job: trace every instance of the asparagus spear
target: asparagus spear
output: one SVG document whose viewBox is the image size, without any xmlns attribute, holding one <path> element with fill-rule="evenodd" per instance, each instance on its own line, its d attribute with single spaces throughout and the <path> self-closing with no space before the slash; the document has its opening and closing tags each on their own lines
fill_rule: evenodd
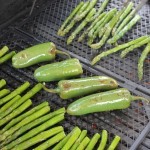
<svg viewBox="0 0 150 150">
<path fill-rule="evenodd" d="M 94 148 L 100 137 L 100 134 L 96 133 L 91 140 L 85 150 L 90 150 L 94 149 Z"/>
<path fill-rule="evenodd" d="M 16 53 L 17 52 L 13 51 L 9 53 L 0 58 L 0 64 L 1 64 L 12 58 Z"/>
<path fill-rule="evenodd" d="M 29 82 L 25 82 L 24 84 L 19 87 L 15 90 L 5 97 L 1 99 L 0 100 L 0 106 L 10 100 L 15 97 L 15 96 L 20 94 L 27 89 L 30 85 L 30 83 Z"/>
<path fill-rule="evenodd" d="M 61 114 L 47 121 L 41 125 L 31 130 L 22 136 L 17 139 L 13 141 L 9 144 L 2 148 L 5 149 L 10 149 L 14 147 L 14 146 L 23 142 L 36 135 L 50 127 L 63 120 L 64 118 L 64 114 Z"/>
<path fill-rule="evenodd" d="M 0 126 L 4 125 L 6 123 L 17 116 L 18 115 L 20 114 L 30 106 L 32 105 L 32 101 L 30 99 L 25 102 L 23 104 L 13 111 L 8 115 L 2 119 L 0 121 Z"/>
<path fill-rule="evenodd" d="M 143 65 L 146 58 L 148 54 L 149 52 L 150 54 L 150 43 L 148 44 L 147 45 L 143 52 L 142 53 L 140 59 L 139 57 L 138 66 L 138 75 L 140 81 L 143 77 Z"/>
<path fill-rule="evenodd" d="M 63 127 L 61 126 L 57 126 L 59 127 L 55 127 L 49 130 L 45 131 L 42 132 L 34 137 L 31 138 L 25 141 L 18 145 L 17 145 L 13 148 L 11 149 L 14 150 L 23 150 L 28 148 L 34 145 L 39 142 L 41 142 L 53 136 L 54 135 L 55 135 L 60 132 L 64 134 L 62 135 L 65 135 L 65 133 L 61 131 L 63 131 Z M 44 145 L 43 147 L 41 147 L 43 146 L 40 146 L 42 150 L 44 150 Z M 49 143 L 45 144 L 45 147 L 47 144 Z"/>
<path fill-rule="evenodd" d="M 36 148 L 34 149 L 37 150 L 45 150 L 53 145 L 57 143 L 61 140 L 66 136 L 64 132 L 65 131 L 58 133 L 58 134 L 46 141 Z"/>
<path fill-rule="evenodd" d="M 2 107 L 1 109 L 0 107 L 0 113 L 4 112 L 5 111 L 11 107 L 15 102 L 21 98 L 21 97 L 22 96 L 18 95 L 16 96 Z"/>
<path fill-rule="evenodd" d="M 73 145 L 70 150 L 76 150 L 77 148 L 80 144 L 87 134 L 87 130 L 83 130 L 80 135 L 78 139 L 77 139 Z"/>
<path fill-rule="evenodd" d="M 124 58 L 128 53 L 132 51 L 136 48 L 140 47 L 150 42 L 150 37 L 149 37 L 145 39 L 140 41 L 141 42 L 135 43 L 137 44 L 132 45 L 128 48 L 127 48 L 124 50 L 122 52 L 120 56 L 122 57 L 120 58 Z"/>
<path fill-rule="evenodd" d="M 71 35 L 71 37 L 70 35 L 67 41 L 67 44 L 70 44 L 76 36 L 87 24 L 87 23 L 91 21 L 92 17 L 96 12 L 96 10 L 94 7 L 89 13 L 87 16 L 82 22 L 74 31 Z"/>
<path fill-rule="evenodd" d="M 115 137 L 112 142 L 110 146 L 109 146 L 107 150 L 115 150 L 118 144 L 121 139 L 119 136 L 115 136 Z"/>
<path fill-rule="evenodd" d="M 87 137 L 85 137 L 82 142 L 81 142 L 79 146 L 76 150 L 84 150 L 90 141 L 91 140 Z"/>
<path fill-rule="evenodd" d="M 60 29 L 59 29 L 57 34 L 60 35 L 62 34 L 61 31 L 62 33 L 65 27 L 69 22 L 75 15 L 83 5 L 84 3 L 85 2 L 80 2 L 77 6 L 76 8 L 75 6 L 75 8 L 67 18 L 61 26 Z"/>
<path fill-rule="evenodd" d="M 45 106 L 45 107 L 36 112 L 29 116 L 28 117 L 28 118 L 23 119 L 23 120 L 8 130 L 4 132 L 2 136 L 1 137 L 0 141 L 4 141 L 8 136 L 12 135 L 12 134 L 23 126 L 40 117 L 41 116 L 42 116 L 50 111 L 50 107 L 49 106 Z"/>
<path fill-rule="evenodd" d="M 137 43 L 141 41 L 142 40 L 146 39 L 148 36 L 143 36 L 135 40 L 133 40 L 127 43 L 120 45 L 118 45 L 118 46 L 114 48 L 101 53 L 95 57 L 94 58 L 91 63 L 93 65 L 102 59 L 102 58 L 107 56 L 118 51 L 128 47 Z"/>
<path fill-rule="evenodd" d="M 27 131 L 40 124 L 43 123 L 48 120 L 60 114 L 65 113 L 65 108 L 62 108 L 58 110 L 46 115 L 39 118 L 33 121 L 22 127 L 18 130 L 12 135 L 7 138 L 2 144 L 3 145 L 5 145 L 16 139 L 17 137 L 21 135 Z"/>
<path fill-rule="evenodd" d="M 4 89 L 0 91 L 0 98 L 2 98 L 11 92 L 9 91 L 11 90 L 5 89 Z"/>
<path fill-rule="evenodd" d="M 7 46 L 4 46 L 0 51 L 0 57 L 1 57 L 7 53 L 9 49 Z"/>
<path fill-rule="evenodd" d="M 120 38 L 124 36 L 126 32 L 130 30 L 141 18 L 139 15 L 136 15 L 123 29 L 117 34 L 113 36 L 109 41 L 108 39 L 108 43 L 111 44 L 116 43 Z"/>
<path fill-rule="evenodd" d="M 0 113 L 0 119 L 4 117 L 10 113 L 24 102 L 28 99 L 30 99 L 32 97 L 43 88 L 43 85 L 40 83 L 36 85 L 28 92 L 22 97 L 21 98 L 20 100 L 12 105 L 11 108 L 10 108 L 6 111 L 4 113 Z"/>
<path fill-rule="evenodd" d="M 99 146 L 97 150 L 104 150 L 105 149 L 108 137 L 108 132 L 105 130 L 103 130 L 102 133 L 102 138 Z"/>
<path fill-rule="evenodd" d="M 1 79 L 0 82 L 0 88 L 1 88 L 6 85 L 6 81 L 3 79 Z"/>
<path fill-rule="evenodd" d="M 12 127 L 25 118 L 29 116 L 42 108 L 46 106 L 48 106 L 48 102 L 44 102 L 39 105 L 35 107 L 29 111 L 12 120 L 1 130 L 0 134 L 4 133 L 4 132 Z"/>
<path fill-rule="evenodd" d="M 76 127 L 72 130 L 71 135 L 70 139 L 67 141 L 67 143 L 63 146 L 62 150 L 69 150 L 71 147 L 75 142 L 78 138 L 81 132 L 81 130 L 77 127 Z"/>
</svg>

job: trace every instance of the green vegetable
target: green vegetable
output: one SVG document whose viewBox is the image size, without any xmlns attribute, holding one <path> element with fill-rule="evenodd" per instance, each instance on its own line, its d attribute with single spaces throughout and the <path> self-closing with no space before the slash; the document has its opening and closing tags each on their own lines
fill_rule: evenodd
<svg viewBox="0 0 150 150">
<path fill-rule="evenodd" d="M 124 44 L 119 45 L 116 47 L 112 49 L 108 50 L 104 52 L 103 52 L 95 57 L 94 58 L 91 63 L 93 66 L 95 64 L 103 58 L 113 53 L 118 52 L 118 51 L 126 48 L 139 42 L 149 37 L 147 36 L 143 36 L 141 37 L 136 39 Z"/>
<path fill-rule="evenodd" d="M 4 46 L 0 51 L 0 57 L 1 57 L 7 53 L 9 49 L 7 46 Z"/>
<path fill-rule="evenodd" d="M 17 52 L 13 51 L 9 53 L 0 58 L 0 64 L 1 64 L 7 61 L 13 57 L 16 53 Z"/>
<path fill-rule="evenodd" d="M 95 76 L 91 77 L 77 79 L 69 80 L 63 80 L 58 82 L 58 87 L 55 89 L 47 89 L 44 85 L 43 87 L 46 91 L 54 93 L 58 93 L 62 99 L 66 99 L 73 98 L 79 96 L 87 95 L 95 92 L 101 90 L 101 91 L 114 89 L 118 87 L 118 85 L 117 81 L 109 77 L 101 76 Z"/>
<path fill-rule="evenodd" d="M 100 112 L 113 110 L 124 109 L 129 107 L 131 102 L 131 101 L 138 100 L 144 100 L 149 102 L 150 101 L 142 97 L 140 97 L 132 96 L 128 90 L 124 88 L 119 88 L 121 89 L 117 89 L 105 92 L 95 94 L 81 98 L 69 105 L 67 109 L 67 113 L 71 115 L 82 115 L 91 113 L 96 112 Z"/>
<path fill-rule="evenodd" d="M 62 148 L 62 150 L 69 150 L 73 145 L 80 135 L 81 131 L 78 127 L 76 127 L 72 130 L 71 135 L 71 136 L 67 142 Z"/>
<path fill-rule="evenodd" d="M 45 81 L 43 82 L 58 81 L 63 79 L 67 79 L 73 77 L 78 76 L 83 73 L 82 67 L 78 59 L 74 58 L 75 59 L 70 59 L 63 61 L 50 64 L 40 67 L 39 68 L 35 70 L 34 75 L 35 79 L 36 79 L 40 82 Z"/>
<path fill-rule="evenodd" d="M 121 139 L 119 136 L 115 136 L 115 137 L 111 144 L 108 148 L 107 150 L 115 150 L 118 144 Z"/>
<path fill-rule="evenodd" d="M 82 142 L 81 142 L 79 146 L 76 150 L 84 150 L 90 141 L 91 140 L 87 137 L 85 137 Z"/>
<path fill-rule="evenodd" d="M 90 150 L 94 149 L 94 148 L 98 141 L 100 137 L 100 134 L 96 133 L 90 141 L 88 145 L 85 150 Z"/>
<path fill-rule="evenodd" d="M 146 58 L 148 54 L 149 52 L 150 54 L 150 43 L 148 44 L 147 44 L 146 48 L 145 48 L 140 57 L 138 63 L 138 75 L 140 81 L 143 77 L 143 65 Z"/>
<path fill-rule="evenodd" d="M 3 79 L 1 79 L 0 82 L 0 89 L 6 85 L 6 81 Z"/>
<path fill-rule="evenodd" d="M 63 131 L 63 127 L 61 126 L 58 127 L 55 127 L 49 130 L 41 132 L 41 133 L 25 141 L 18 145 L 17 145 L 13 148 L 11 149 L 14 150 L 23 150 L 28 148 L 32 146 L 33 145 L 34 145 L 39 142 L 41 142 L 51 137 L 60 132 L 63 133 L 65 133 L 61 131 Z M 44 150 L 44 146 L 42 146 L 43 144 L 40 146 L 39 147 L 43 150 Z M 45 147 L 49 145 L 47 143 L 46 145 L 47 141 L 46 143 L 44 141 L 45 145 Z M 38 149 L 40 148 L 35 148 Z"/>
<path fill-rule="evenodd" d="M 37 150 L 44 150 L 59 142 L 61 140 L 66 136 L 64 132 L 61 132 L 59 133 L 53 137 L 46 141 L 42 144 L 36 148 L 34 149 Z"/>
<path fill-rule="evenodd" d="M 87 134 L 87 130 L 83 130 L 80 135 L 78 139 L 77 139 L 73 145 L 70 150 L 76 150 L 80 144 Z"/>
<path fill-rule="evenodd" d="M 102 133 L 102 138 L 99 146 L 97 150 L 104 150 L 105 149 L 108 137 L 108 132 L 105 130 L 103 130 Z"/>
<path fill-rule="evenodd" d="M 0 98 L 2 98 L 10 93 L 10 90 L 6 89 L 2 89 L 0 92 Z"/>
</svg>

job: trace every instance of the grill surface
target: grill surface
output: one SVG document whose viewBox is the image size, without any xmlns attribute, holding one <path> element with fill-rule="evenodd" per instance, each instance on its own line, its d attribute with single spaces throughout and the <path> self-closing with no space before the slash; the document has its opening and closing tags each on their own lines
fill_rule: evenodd
<svg viewBox="0 0 150 150">
<path fill-rule="evenodd" d="M 102 60 L 96 67 L 91 67 L 88 65 L 91 58 L 93 58 L 93 53 L 91 49 L 85 44 L 87 42 L 79 43 L 75 41 L 69 46 L 66 45 L 66 38 L 58 37 L 56 33 L 59 27 L 62 23 L 64 19 L 68 16 L 72 9 L 76 6 L 79 1 L 59 0 L 51 2 L 48 2 L 44 8 L 41 8 L 42 11 L 35 16 L 25 22 L 26 23 L 21 24 L 19 28 L 12 30 L 11 28 L 9 31 L 0 41 L 0 46 L 7 45 L 13 50 L 19 51 L 25 48 L 43 41 L 52 41 L 62 50 L 69 51 L 72 56 L 78 58 L 82 61 L 84 69 L 84 73 L 83 77 L 87 76 L 98 75 L 108 75 L 118 79 L 121 87 L 126 87 L 132 91 L 136 95 L 143 95 L 148 98 L 150 94 L 150 68 L 149 61 L 150 63 L 150 58 L 147 58 L 144 67 L 145 72 L 144 79 L 140 82 L 138 82 L 137 75 L 137 61 L 141 53 L 142 49 L 136 50 L 132 53 L 126 58 L 122 60 L 118 57 L 120 54 L 114 54 L 107 58 Z M 68 133 L 72 128 L 77 125 L 82 129 L 87 129 L 90 137 L 96 132 L 100 132 L 104 129 L 108 130 L 110 137 L 109 135 L 108 145 L 116 134 L 122 137 L 121 143 L 118 148 L 120 150 L 128 150 L 133 146 L 138 144 L 135 140 L 139 140 L 143 141 L 138 148 L 140 150 L 146 150 L 150 149 L 150 134 L 148 134 L 150 126 L 150 108 L 140 101 L 132 102 L 132 103 L 130 108 L 124 110 L 107 112 L 101 113 L 96 113 L 80 117 L 75 117 L 66 115 L 66 120 L 62 123 Z M 12 68 L 11 63 L 9 62 L 0 67 L 0 78 L 3 78 L 7 80 L 9 88 L 13 90 L 18 86 L 25 81 L 29 81 L 33 85 L 37 84 L 33 77 L 33 71 L 42 64 L 38 65 L 24 69 L 16 69 Z M 140 13 L 143 19 L 129 34 L 126 34 L 125 38 L 119 43 L 133 39 L 142 35 L 149 34 L 149 30 L 150 24 L 149 25 L 150 15 L 150 6 L 146 4 L 143 8 Z M 52 110 L 62 107 L 67 107 L 68 104 L 74 100 L 62 101 L 56 94 L 52 94 L 42 91 L 33 98 L 34 105 L 40 103 L 45 100 L 49 100 Z M 119 7 L 123 4 L 119 1 L 112 0 L 107 8 L 109 9 L 113 7 Z M 55 87 L 57 84 L 49 84 L 49 87 Z M 107 45 L 104 48 L 105 50 L 110 47 Z M 59 56 L 56 61 L 60 60 Z"/>
</svg>

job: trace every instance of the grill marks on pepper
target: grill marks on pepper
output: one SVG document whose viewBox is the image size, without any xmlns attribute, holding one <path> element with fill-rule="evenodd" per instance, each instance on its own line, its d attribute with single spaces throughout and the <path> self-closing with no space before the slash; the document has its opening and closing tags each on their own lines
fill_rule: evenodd
<svg viewBox="0 0 150 150">
<path fill-rule="evenodd" d="M 24 60 L 25 59 L 27 58 L 27 54 L 26 53 L 22 53 L 21 56 Z"/>
<path fill-rule="evenodd" d="M 69 83 L 63 83 L 63 85 L 64 89 L 68 89 L 71 88 L 71 84 Z"/>
<path fill-rule="evenodd" d="M 56 50 L 57 49 L 53 48 L 49 50 L 49 54 L 55 55 L 56 54 Z"/>
</svg>

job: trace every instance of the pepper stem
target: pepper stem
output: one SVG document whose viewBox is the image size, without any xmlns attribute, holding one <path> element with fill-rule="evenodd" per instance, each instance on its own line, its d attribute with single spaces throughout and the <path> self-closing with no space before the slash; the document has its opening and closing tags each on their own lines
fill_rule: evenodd
<svg viewBox="0 0 150 150">
<path fill-rule="evenodd" d="M 56 50 L 56 53 L 59 54 L 65 55 L 69 57 L 70 58 L 71 58 L 69 54 L 67 52 L 59 51 L 61 50 Z"/>
<path fill-rule="evenodd" d="M 143 100 L 147 102 L 148 105 L 150 102 L 150 100 L 146 99 L 147 98 L 136 96 L 131 96 L 131 101 L 138 100 Z"/>
<path fill-rule="evenodd" d="M 43 89 L 48 92 L 51 93 L 60 93 L 60 90 L 58 88 L 54 89 L 48 89 L 45 85 L 45 81 L 43 84 Z"/>
</svg>

